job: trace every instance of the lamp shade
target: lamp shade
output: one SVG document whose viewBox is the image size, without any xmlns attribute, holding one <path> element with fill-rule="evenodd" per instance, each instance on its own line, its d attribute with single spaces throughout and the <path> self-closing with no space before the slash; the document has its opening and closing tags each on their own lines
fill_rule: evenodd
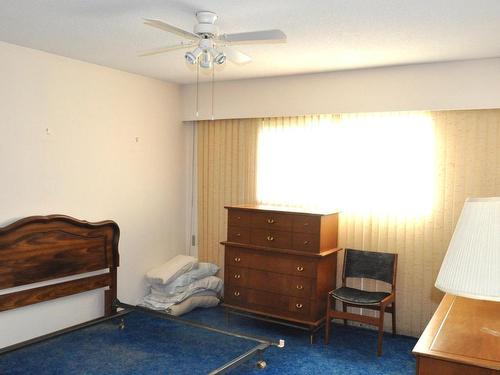
<svg viewBox="0 0 500 375">
<path fill-rule="evenodd" d="M 438 275 L 435 285 L 438 289 L 451 294 L 476 299 L 495 301 L 500 301 L 500 196 L 491 198 L 470 198 L 466 200 Z"/>
</svg>

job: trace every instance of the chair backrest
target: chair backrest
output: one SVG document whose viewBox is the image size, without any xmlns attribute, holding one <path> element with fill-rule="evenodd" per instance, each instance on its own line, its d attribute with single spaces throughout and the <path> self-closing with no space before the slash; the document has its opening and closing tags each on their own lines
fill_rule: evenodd
<svg viewBox="0 0 500 375">
<path fill-rule="evenodd" d="M 364 251 L 352 249 L 346 249 L 345 252 L 344 268 L 343 273 L 343 281 L 347 277 L 368 278 L 394 284 L 396 268 L 397 254 L 380 252 Z"/>
</svg>

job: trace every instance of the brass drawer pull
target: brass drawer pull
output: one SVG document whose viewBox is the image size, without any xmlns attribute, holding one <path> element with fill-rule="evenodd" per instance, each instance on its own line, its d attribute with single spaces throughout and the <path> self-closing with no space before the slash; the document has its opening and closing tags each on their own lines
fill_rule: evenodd
<svg viewBox="0 0 500 375">
<path fill-rule="evenodd" d="M 270 235 L 267 236 L 267 241 L 274 241 L 274 237 Z"/>
<path fill-rule="evenodd" d="M 268 218 L 267 221 L 267 223 L 272 224 L 276 223 L 274 222 L 276 221 L 272 218 Z"/>
<path fill-rule="evenodd" d="M 239 237 L 242 235 L 239 233 L 234 234 L 237 236 L 235 237 Z"/>
<path fill-rule="evenodd" d="M 310 223 L 306 222 L 302 225 L 307 226 L 309 226 L 309 224 Z"/>
<path fill-rule="evenodd" d="M 303 307 L 303 305 L 299 303 L 298 303 L 295 305 L 297 309 L 302 309 Z"/>
<path fill-rule="evenodd" d="M 303 285 L 298 285 L 295 287 L 299 290 L 302 290 L 303 289 Z"/>
<path fill-rule="evenodd" d="M 241 258 L 239 257 L 235 257 L 234 260 L 237 264 L 238 263 L 241 261 Z"/>
<path fill-rule="evenodd" d="M 239 274 L 235 274 L 234 277 L 236 279 L 240 279 L 241 277 L 241 275 Z"/>
<path fill-rule="evenodd" d="M 305 240 L 304 243 L 304 245 L 308 245 L 310 242 L 311 241 Z"/>
<path fill-rule="evenodd" d="M 297 266 L 297 271 L 302 272 L 304 271 L 304 267 L 302 266 Z"/>
<path fill-rule="evenodd" d="M 235 291 L 234 294 L 234 296 L 238 297 L 239 295 L 240 297 L 240 292 L 239 291 Z"/>
<path fill-rule="evenodd" d="M 239 216 L 236 217 L 237 220 L 241 220 L 241 217 Z"/>
</svg>

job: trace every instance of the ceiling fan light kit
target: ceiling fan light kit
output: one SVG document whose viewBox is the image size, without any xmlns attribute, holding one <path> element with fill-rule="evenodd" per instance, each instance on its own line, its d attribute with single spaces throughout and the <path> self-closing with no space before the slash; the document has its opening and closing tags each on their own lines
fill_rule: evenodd
<svg viewBox="0 0 500 375">
<path fill-rule="evenodd" d="M 187 62 L 191 64 L 195 64 L 200 56 L 203 52 L 202 48 L 196 47 L 192 52 L 188 52 L 185 54 L 185 58 Z"/>
<path fill-rule="evenodd" d="M 213 40 L 208 38 L 200 40 L 198 46 L 193 51 L 185 53 L 185 58 L 188 63 L 193 64 L 198 63 L 198 60 L 201 59 L 199 62 L 201 67 L 206 68 L 212 68 L 212 61 L 218 64 L 222 64 L 226 61 L 226 57 L 224 53 L 215 49 Z"/>
<path fill-rule="evenodd" d="M 200 62 L 200 67 L 205 68 L 207 69 L 212 67 L 212 57 L 210 53 L 206 52 L 205 51 L 202 55 Z"/>
<path fill-rule="evenodd" d="M 217 64 L 223 64 L 226 60 L 226 55 L 222 52 L 220 52 L 216 50 L 213 48 L 211 48 L 210 51 L 211 55 L 213 56 L 214 60 Z"/>
</svg>

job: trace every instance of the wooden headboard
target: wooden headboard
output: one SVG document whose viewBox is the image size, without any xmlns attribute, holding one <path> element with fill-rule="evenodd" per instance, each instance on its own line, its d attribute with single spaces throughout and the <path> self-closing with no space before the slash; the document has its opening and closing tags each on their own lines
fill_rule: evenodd
<svg viewBox="0 0 500 375">
<path fill-rule="evenodd" d="M 0 311 L 7 310 L 95 289 L 109 287 L 105 292 L 105 315 L 111 315 L 117 311 L 112 305 L 117 293 L 117 268 L 119 264 L 118 242 L 119 238 L 119 227 L 114 221 L 106 221 L 91 223 L 62 215 L 52 215 L 48 216 L 33 216 L 22 219 L 0 229 L 0 290 L 51 280 L 63 277 L 79 275 L 94 271 L 107 270 L 107 272 L 92 276 L 82 277 L 71 280 L 0 295 Z"/>
</svg>

